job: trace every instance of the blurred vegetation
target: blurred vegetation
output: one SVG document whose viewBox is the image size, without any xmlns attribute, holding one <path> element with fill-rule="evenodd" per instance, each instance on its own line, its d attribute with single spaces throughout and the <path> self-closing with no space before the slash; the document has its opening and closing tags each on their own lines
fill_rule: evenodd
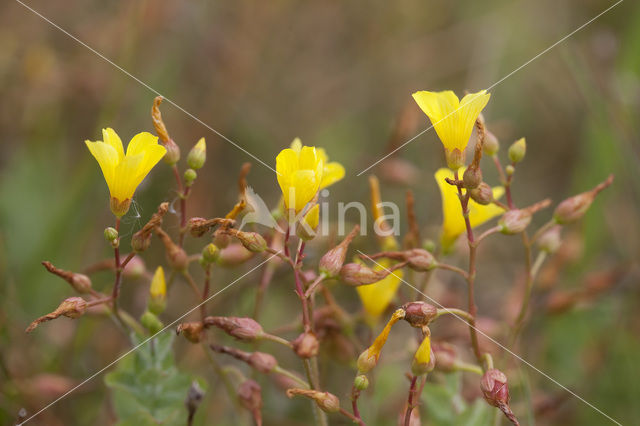
<svg viewBox="0 0 640 426">
<path fill-rule="evenodd" d="M 386 2 L 185 2 L 175 1 L 67 2 L 63 5 L 32 1 L 27 4 L 268 164 L 274 165 L 276 153 L 298 135 L 305 144 L 322 146 L 348 169 L 346 179 L 331 189 L 330 202 L 368 200 L 366 176 L 373 171 L 384 180 L 383 197 L 402 205 L 406 188 L 414 189 L 423 235 L 437 239 L 441 205 L 432 174 L 443 162 L 434 131 L 425 133 L 389 160 L 418 172 L 402 182 L 384 165 L 355 176 L 389 150 L 388 141 L 396 119 L 415 90 L 480 90 L 504 76 L 612 4 L 603 0 L 450 2 L 446 0 Z M 23 331 L 32 319 L 52 310 L 71 291 L 39 266 L 43 259 L 74 271 L 110 255 L 101 231 L 113 221 L 107 205 L 107 187 L 82 141 L 99 139 L 101 127 L 113 126 L 125 139 L 140 131 L 152 131 L 149 109 L 155 94 L 14 1 L 0 5 L 0 309 L 0 423 L 11 424 L 22 406 L 31 414 L 116 358 L 128 345 L 110 322 L 89 317 L 79 321 L 56 321 L 28 336 Z M 568 269 L 549 283 L 563 290 L 578 289 L 594 274 L 620 270 L 608 292 L 561 315 L 536 316 L 546 308 L 536 305 L 520 355 L 623 424 L 636 424 L 640 415 L 640 293 L 638 289 L 640 214 L 640 3 L 626 1 L 491 90 L 493 96 L 484 116 L 504 146 L 521 136 L 528 138 L 527 160 L 517 172 L 515 198 L 523 206 L 549 195 L 555 202 L 592 186 L 613 171 L 617 182 L 597 200 L 584 221 L 572 229 Z M 200 136 L 207 137 L 208 159 L 189 202 L 190 216 L 222 215 L 235 203 L 235 181 L 242 162 L 253 161 L 249 182 L 269 204 L 276 204 L 279 194 L 274 174 L 179 110 L 164 103 L 163 115 L 173 137 L 185 153 Z M 494 304 L 511 287 L 523 255 L 518 242 L 502 239 L 480 256 L 479 312 L 492 318 L 508 308 Z M 113 420 L 113 403 L 100 376 L 33 420 L 33 424 L 107 424 Z M 534 391 L 532 406 L 550 399 L 559 405 L 540 417 L 540 424 L 607 424 L 604 417 L 523 364 L 523 377 Z M 363 396 L 361 410 L 376 425 L 392 424 L 407 387 L 400 366 L 390 363 L 376 380 L 375 393 Z M 222 416 L 229 401 L 198 350 L 177 342 L 179 368 L 211 382 L 198 420 L 219 419 L 221 425 L 236 421 Z M 137 193 L 135 211 L 124 219 L 122 244 L 154 211 L 159 202 L 175 196 L 165 190 L 172 177 L 167 167 L 157 167 Z M 285 401 L 280 394 L 265 392 L 265 424 L 306 425 L 309 412 L 304 401 Z M 257 278 L 253 275 L 213 301 L 211 308 L 230 315 L 250 315 Z M 282 325 L 282 307 L 296 303 L 288 280 L 274 281 L 264 315 L 266 329 Z M 353 371 L 348 365 L 338 365 L 323 378 L 337 386 L 332 391 L 345 400 Z M 123 289 L 132 310 L 142 312 L 146 287 L 129 281 Z M 436 424 L 452 424 L 447 410 L 436 412 L 436 404 L 422 413 Z M 360 309 L 354 289 L 335 289 L 348 308 Z M 240 274 L 236 271 L 218 271 L 213 287 L 218 290 Z M 427 407 L 456 383 L 425 391 L 423 401 Z M 93 279 L 96 289 L 110 288 L 111 276 L 102 273 Z M 175 305 L 167 317 L 172 319 L 191 306 L 188 299 Z M 527 395 L 513 392 L 514 410 L 523 412 Z M 430 125 L 421 115 L 410 137 Z M 471 417 L 482 418 L 472 403 L 463 401 Z M 163 258 L 157 243 L 150 251 L 160 263 Z M 326 244 L 311 248 L 309 256 L 317 256 Z M 297 312 L 284 313 L 293 321 Z"/>
</svg>

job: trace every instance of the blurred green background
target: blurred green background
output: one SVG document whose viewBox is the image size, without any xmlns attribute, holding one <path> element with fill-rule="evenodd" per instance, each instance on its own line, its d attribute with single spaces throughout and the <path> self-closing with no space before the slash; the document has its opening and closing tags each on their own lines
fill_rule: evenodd
<svg viewBox="0 0 640 426">
<path fill-rule="evenodd" d="M 406 108 L 417 113 L 410 96 L 415 90 L 478 90 L 488 87 L 614 3 L 600 0 L 526 1 L 353 1 L 349 2 L 71 1 L 62 3 L 31 0 L 27 4 L 272 167 L 277 153 L 298 135 L 306 145 L 322 146 L 348 169 L 346 179 L 331 188 L 331 203 L 368 199 L 367 175 L 375 172 L 383 182 L 383 198 L 402 204 L 407 187 L 414 191 L 423 236 L 437 239 L 441 205 L 432 173 L 444 163 L 435 131 L 425 133 L 390 159 L 360 176 L 356 175 L 387 152 L 398 115 Z M 32 413 L 114 359 L 127 345 L 111 322 L 102 319 L 58 320 L 27 336 L 23 329 L 35 318 L 54 309 L 71 292 L 65 283 L 47 274 L 39 262 L 46 259 L 65 269 L 78 270 L 111 254 L 102 237 L 104 227 L 112 225 L 106 184 L 82 141 L 101 139 L 100 128 L 112 126 L 125 142 L 139 131 L 153 131 L 149 111 L 155 94 L 18 3 L 10 0 L 0 4 L 0 420 L 11 425 L 22 406 Z M 547 196 L 557 202 L 616 173 L 615 184 L 598 199 L 584 221 L 567 232 L 572 241 L 565 270 L 551 282 L 561 290 L 578 289 L 595 273 L 605 274 L 608 290 L 560 315 L 543 316 L 544 306 L 537 304 L 521 352 L 523 357 L 623 424 L 640 424 L 640 293 L 638 289 L 639 219 L 640 3 L 627 0 L 492 89 L 492 97 L 484 116 L 504 147 L 521 136 L 527 137 L 528 156 L 515 177 L 515 200 L 522 207 Z M 207 138 L 208 158 L 190 198 L 189 215 L 210 217 L 223 215 L 236 202 L 236 179 L 242 162 L 253 161 L 249 182 L 270 205 L 277 203 L 279 192 L 274 173 L 166 102 L 161 109 L 170 133 L 185 154 L 201 135 Z M 499 318 L 504 310 L 503 300 L 521 266 L 522 254 L 518 239 L 501 238 L 481 253 L 479 302 L 481 315 Z M 32 421 L 32 425 L 109 424 L 113 418 L 101 376 Z M 538 424 L 609 424 L 605 418 L 524 365 L 535 399 L 547 397 L 559 405 L 538 417 Z M 159 202 L 176 198 L 170 170 L 161 163 L 137 191 L 135 211 L 123 219 L 124 240 L 153 213 Z M 372 395 L 363 398 L 363 414 L 374 424 L 395 424 L 395 411 L 406 394 L 401 366 L 392 364 Z M 178 365 L 211 381 L 201 418 L 220 418 L 220 425 L 234 422 L 221 415 L 229 402 L 198 351 L 178 344 Z M 275 394 L 265 396 L 265 424 L 306 424 L 308 405 Z M 211 307 L 231 315 L 250 315 L 257 276 L 249 277 Z M 288 281 L 272 286 L 264 326 L 280 325 L 279 306 L 297 306 Z M 132 283 L 123 290 L 133 312 L 143 310 L 146 285 Z M 334 365 L 337 384 L 333 391 L 346 399 L 352 368 Z M 430 125 L 422 114 L 412 116 L 400 143 Z M 355 291 L 339 290 L 345 307 L 360 309 Z M 221 288 L 241 273 L 237 271 L 220 271 L 213 288 Z M 147 259 L 149 270 L 164 260 L 156 243 Z M 94 278 L 94 287 L 108 290 L 112 277 L 104 273 Z M 183 312 L 193 301 L 183 300 L 168 318 Z M 535 220 L 541 225 L 551 212 L 543 212 Z M 497 181 L 489 166 L 485 177 Z M 169 218 L 166 224 L 176 230 L 175 219 Z"/>
</svg>

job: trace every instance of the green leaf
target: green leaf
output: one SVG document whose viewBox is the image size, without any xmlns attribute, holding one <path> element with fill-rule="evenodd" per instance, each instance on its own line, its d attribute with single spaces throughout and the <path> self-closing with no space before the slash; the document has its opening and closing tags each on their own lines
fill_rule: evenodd
<svg viewBox="0 0 640 426">
<path fill-rule="evenodd" d="M 114 404 L 119 426 L 174 425 L 184 425 L 188 414 L 184 404 L 189 388 L 194 378 L 187 374 L 182 373 L 175 367 L 172 349 L 174 337 L 171 333 L 163 333 L 143 345 L 130 356 L 121 361 L 117 369 L 105 376 L 105 383 L 112 390 Z M 139 344 L 142 340 L 136 336 L 132 337 L 134 345 Z M 205 384 L 199 381 L 200 386 L 204 388 Z"/>
</svg>

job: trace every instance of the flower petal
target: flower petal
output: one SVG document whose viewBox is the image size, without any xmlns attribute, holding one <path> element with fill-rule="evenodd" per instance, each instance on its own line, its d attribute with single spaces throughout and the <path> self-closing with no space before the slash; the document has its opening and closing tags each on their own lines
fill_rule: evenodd
<svg viewBox="0 0 640 426">
<path fill-rule="evenodd" d="M 291 175 L 291 186 L 294 190 L 284 194 L 285 204 L 290 208 L 294 208 L 297 212 L 303 209 L 307 203 L 314 198 L 319 188 L 319 182 L 313 170 L 298 170 Z M 295 199 L 289 199 L 292 195 Z"/>
<path fill-rule="evenodd" d="M 115 169 L 114 186 L 111 193 L 112 197 L 122 202 L 123 201 L 132 198 L 137 187 L 145 176 L 140 177 L 140 167 L 144 160 L 144 152 L 133 156 L 125 156 L 124 160 L 119 163 Z"/>
<path fill-rule="evenodd" d="M 373 284 L 355 287 L 358 293 L 365 310 L 371 317 L 378 317 L 384 312 L 395 296 L 403 275 L 401 270 L 396 270 L 385 278 Z M 380 265 L 376 265 L 375 270 L 382 270 L 390 267 L 391 263 L 387 260 L 381 260 Z"/>
<path fill-rule="evenodd" d="M 345 169 L 340 163 L 336 162 L 332 162 L 328 163 L 325 163 L 324 166 L 321 184 L 320 185 L 320 189 L 325 188 L 341 180 L 345 175 Z"/>
<path fill-rule="evenodd" d="M 118 155 L 119 161 L 121 161 L 124 156 L 124 151 L 122 142 L 120 138 L 115 131 L 111 128 L 107 128 L 102 130 L 103 136 L 103 142 L 109 145 L 115 149 Z"/>
<path fill-rule="evenodd" d="M 90 152 L 98 162 L 111 194 L 113 194 L 113 189 L 115 169 L 119 161 L 118 152 L 111 146 L 101 141 L 93 142 L 86 140 L 85 142 Z"/>
<path fill-rule="evenodd" d="M 142 132 L 137 134 L 132 138 L 127 147 L 126 155 L 136 155 L 143 152 L 148 148 L 153 145 L 157 145 L 158 139 L 159 138 L 147 132 Z"/>
</svg>

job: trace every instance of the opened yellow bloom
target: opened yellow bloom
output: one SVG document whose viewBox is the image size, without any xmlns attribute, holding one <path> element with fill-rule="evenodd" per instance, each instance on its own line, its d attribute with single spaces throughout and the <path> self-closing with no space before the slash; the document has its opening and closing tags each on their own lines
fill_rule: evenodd
<svg viewBox="0 0 640 426">
<path fill-rule="evenodd" d="M 403 276 L 402 270 L 396 270 L 380 281 L 373 284 L 355 287 L 358 293 L 364 308 L 368 315 L 373 319 L 378 317 L 383 313 L 394 298 Z M 385 259 L 379 261 L 374 269 L 378 271 L 391 268 L 391 262 Z"/>
<path fill-rule="evenodd" d="M 163 146 L 158 144 L 158 138 L 147 132 L 143 132 L 136 135 L 130 141 L 125 155 L 122 141 L 112 128 L 103 129 L 103 141 L 92 142 L 87 140 L 85 142 L 91 153 L 98 162 L 110 191 L 111 199 L 111 210 L 118 217 L 123 216 L 128 210 L 133 196 L 136 189 L 150 171 L 165 154 L 166 150 Z"/>
<path fill-rule="evenodd" d="M 454 179 L 454 172 L 446 168 L 441 168 L 435 174 L 435 178 L 441 192 L 443 212 L 443 221 L 441 239 L 441 244 L 444 252 L 449 251 L 458 237 L 466 231 L 466 227 L 456 187 L 447 183 L 446 178 Z M 477 203 L 473 200 L 469 199 L 468 210 L 469 208 L 469 219 L 472 227 L 479 226 L 493 218 L 502 214 L 504 210 L 495 204 L 481 205 Z M 493 190 L 493 196 L 496 200 L 504 194 L 504 188 L 496 186 Z M 464 169 L 460 169 L 459 176 L 462 176 Z"/>
<path fill-rule="evenodd" d="M 316 154 L 323 162 L 323 174 L 319 189 L 325 188 L 341 180 L 345 175 L 345 170 L 343 165 L 337 162 L 330 162 L 328 156 L 323 148 L 316 148 Z M 300 152 L 302 148 L 302 144 L 300 138 L 295 138 L 290 147 L 290 148 L 298 152 Z"/>
<path fill-rule="evenodd" d="M 467 145 L 477 118 L 488 102 L 490 97 L 486 90 L 482 90 L 476 93 L 466 95 L 461 100 L 451 91 L 434 92 L 424 91 L 415 92 L 412 96 L 418 105 L 430 119 L 445 149 L 448 164 L 450 168 L 456 169 L 463 165 L 464 160 L 463 153 Z"/>
<path fill-rule="evenodd" d="M 322 181 L 324 166 L 322 159 L 319 156 L 315 147 L 302 146 L 294 141 L 295 148 L 288 148 L 281 151 L 276 158 L 276 167 L 278 183 L 283 193 L 283 198 L 286 208 L 293 209 L 297 212 L 301 211 L 315 196 L 319 189 Z"/>
</svg>

